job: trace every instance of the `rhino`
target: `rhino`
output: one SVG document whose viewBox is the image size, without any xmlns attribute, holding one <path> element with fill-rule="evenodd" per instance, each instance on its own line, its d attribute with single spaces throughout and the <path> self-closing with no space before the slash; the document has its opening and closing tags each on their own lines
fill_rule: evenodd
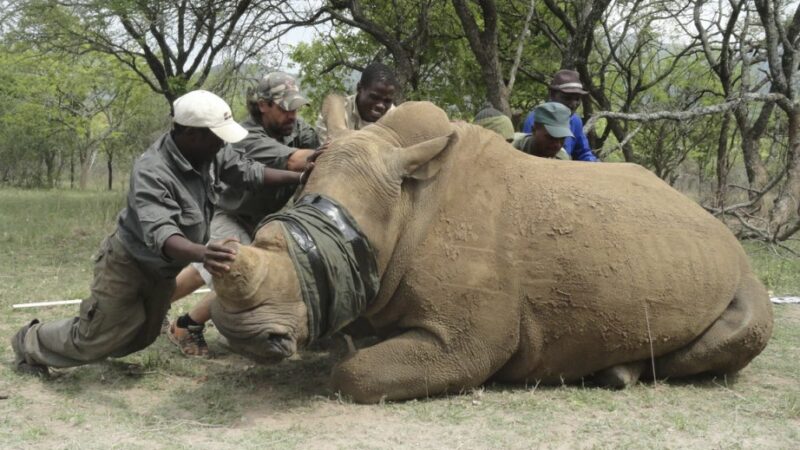
<svg viewBox="0 0 800 450">
<path fill-rule="evenodd" d="M 624 387 L 642 378 L 673 378 L 707 374 L 732 374 L 743 368 L 764 349 L 772 333 L 772 309 L 766 290 L 754 274 L 740 244 L 725 225 L 643 167 L 626 163 L 588 163 L 541 159 L 516 151 L 494 132 L 469 124 L 451 122 L 443 110 L 428 102 L 406 102 L 363 130 L 340 135 L 318 160 L 305 188 L 300 205 L 330 218 L 334 245 L 315 245 L 314 238 L 302 232 L 303 221 L 294 216 L 266 220 L 250 246 L 241 246 L 229 273 L 214 279 L 217 298 L 212 307 L 212 318 L 233 349 L 264 363 L 292 357 L 300 348 L 357 320 L 366 322 L 381 339 L 376 344 L 350 352 L 335 364 L 331 377 L 332 388 L 360 403 L 418 398 L 478 387 L 486 382 L 562 384 L 588 379 L 605 386 Z"/>
</svg>

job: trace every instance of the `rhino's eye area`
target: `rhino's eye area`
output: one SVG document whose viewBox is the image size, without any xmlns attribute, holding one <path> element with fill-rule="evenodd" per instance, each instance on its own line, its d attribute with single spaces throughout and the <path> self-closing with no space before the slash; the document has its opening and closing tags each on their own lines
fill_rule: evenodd
<svg viewBox="0 0 800 450">
<path fill-rule="evenodd" d="M 284 357 L 292 356 L 296 350 L 296 346 L 294 340 L 287 334 L 276 334 L 274 333 L 269 335 L 267 340 L 268 352 L 274 354 Z"/>
</svg>

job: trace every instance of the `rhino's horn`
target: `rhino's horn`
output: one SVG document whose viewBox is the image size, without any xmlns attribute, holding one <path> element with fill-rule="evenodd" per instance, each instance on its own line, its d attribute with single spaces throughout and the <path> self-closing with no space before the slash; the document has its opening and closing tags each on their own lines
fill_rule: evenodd
<svg viewBox="0 0 800 450">
<path fill-rule="evenodd" d="M 221 304 L 232 310 L 246 310 L 258 305 L 257 291 L 267 276 L 268 268 L 266 251 L 256 247 L 240 245 L 235 261 L 231 264 L 230 271 L 220 277 L 214 277 L 214 289 Z"/>
</svg>

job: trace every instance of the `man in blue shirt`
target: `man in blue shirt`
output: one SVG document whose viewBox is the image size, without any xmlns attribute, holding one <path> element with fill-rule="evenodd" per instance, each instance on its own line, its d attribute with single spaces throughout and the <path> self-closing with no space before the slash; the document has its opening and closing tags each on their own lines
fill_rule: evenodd
<svg viewBox="0 0 800 450">
<path fill-rule="evenodd" d="M 574 137 L 566 137 L 563 147 L 573 160 L 599 162 L 597 158 L 590 149 L 587 137 L 583 131 L 583 124 L 581 119 L 575 112 L 581 103 L 581 97 L 589 93 L 583 89 L 578 72 L 570 70 L 560 70 L 554 76 L 549 88 L 549 101 L 561 103 L 570 109 L 572 113 L 570 120 L 570 129 Z M 531 134 L 534 121 L 534 112 L 532 111 L 524 121 L 522 131 Z"/>
</svg>

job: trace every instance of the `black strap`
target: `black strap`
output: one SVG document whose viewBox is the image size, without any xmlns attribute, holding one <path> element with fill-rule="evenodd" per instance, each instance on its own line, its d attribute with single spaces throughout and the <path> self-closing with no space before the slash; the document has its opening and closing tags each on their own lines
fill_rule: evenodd
<svg viewBox="0 0 800 450">
<path fill-rule="evenodd" d="M 319 301 L 311 303 L 310 307 L 310 311 L 314 318 L 312 322 L 315 330 L 309 330 L 313 336 L 319 336 L 321 331 L 320 327 L 327 323 L 328 317 L 328 309 L 330 302 L 330 289 L 324 263 L 314 240 L 302 226 L 294 220 L 288 218 L 282 221 L 297 244 L 308 257 L 312 270 L 317 289 L 317 293 Z"/>
<path fill-rule="evenodd" d="M 358 269 L 362 280 L 368 280 L 369 273 L 377 273 L 377 269 L 375 259 L 371 248 L 366 238 L 352 222 L 348 216 L 342 213 L 340 207 L 325 197 L 318 195 L 306 195 L 298 200 L 297 204 L 309 204 L 325 214 L 342 233 L 348 243 L 352 246 L 356 260 L 358 264 Z M 376 287 L 369 283 L 365 283 L 365 292 L 367 301 L 367 305 L 371 304 L 377 294 Z"/>
</svg>

